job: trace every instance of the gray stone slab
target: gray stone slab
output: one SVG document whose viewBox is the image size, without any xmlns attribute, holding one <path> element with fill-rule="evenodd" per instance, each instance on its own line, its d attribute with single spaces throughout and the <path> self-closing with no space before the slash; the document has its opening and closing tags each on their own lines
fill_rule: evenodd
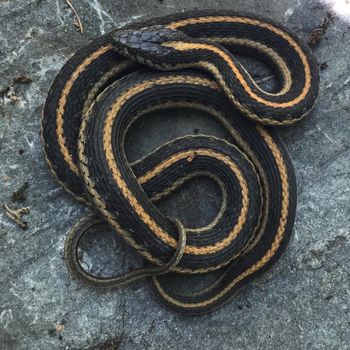
<svg viewBox="0 0 350 350">
<path fill-rule="evenodd" d="M 154 298 L 145 281 L 115 291 L 101 292 L 75 283 L 68 274 L 62 258 L 64 238 L 71 225 L 88 210 L 73 201 L 50 175 L 44 159 L 39 135 L 40 115 L 50 83 L 62 65 L 77 49 L 93 38 L 115 27 L 137 19 L 172 13 L 185 9 L 214 7 L 247 10 L 268 16 L 284 23 L 305 38 L 324 19 L 326 10 L 317 1 L 297 0 L 244 0 L 187 1 L 163 0 L 119 1 L 97 0 L 73 1 L 86 31 L 81 35 L 74 26 L 74 17 L 63 0 L 0 0 L 0 203 L 11 203 L 11 194 L 27 181 L 31 185 L 24 205 L 32 207 L 27 219 L 30 228 L 23 232 L 0 212 L 0 349 L 19 349 L 193 349 L 350 349 L 349 227 L 350 207 L 350 25 L 345 18 L 335 17 L 315 53 L 319 62 L 327 62 L 328 68 L 321 72 L 321 92 L 317 107 L 311 117 L 291 127 L 279 131 L 294 163 L 298 184 L 298 205 L 294 236 L 286 253 L 273 269 L 253 283 L 222 309 L 203 317 L 185 318 L 163 308 Z M 134 159 L 170 138 L 190 133 L 197 129 L 204 133 L 223 133 L 219 126 L 200 115 L 184 115 L 175 111 L 165 119 L 156 115 L 151 123 L 136 125 L 128 143 L 128 156 Z M 187 225 L 204 224 L 220 205 L 217 188 L 211 183 L 198 181 L 187 186 L 162 205 L 166 211 L 182 218 Z M 95 270 L 110 273 L 136 266 L 141 260 L 117 238 L 107 233 L 100 241 L 92 237 L 84 243 L 84 262 Z M 205 197 L 192 205 L 187 199 L 203 187 L 208 191 Z M 255 76 L 266 74 L 252 62 L 247 63 Z M 22 75 L 31 77 L 32 83 L 13 82 Z"/>
</svg>

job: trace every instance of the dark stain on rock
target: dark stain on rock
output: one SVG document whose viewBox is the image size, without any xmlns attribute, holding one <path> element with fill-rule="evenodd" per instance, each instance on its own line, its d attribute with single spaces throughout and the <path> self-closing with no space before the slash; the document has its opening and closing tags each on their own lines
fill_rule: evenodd
<svg viewBox="0 0 350 350">
<path fill-rule="evenodd" d="M 312 48 L 313 48 L 317 47 L 322 40 L 330 25 L 333 21 L 334 16 L 330 13 L 326 13 L 326 17 L 324 17 L 320 25 L 313 30 L 310 34 L 307 40 L 307 44 Z"/>
<path fill-rule="evenodd" d="M 337 235 L 326 243 L 324 248 L 320 249 L 314 249 L 310 250 L 310 253 L 315 257 L 320 258 L 330 250 L 334 249 L 346 243 L 348 241 L 347 240 L 346 236 L 341 235 Z"/>
<path fill-rule="evenodd" d="M 19 75 L 21 76 L 18 76 L 13 79 L 13 83 L 16 84 L 30 84 L 32 82 L 32 78 L 28 76 L 24 75 Z"/>
<path fill-rule="evenodd" d="M 328 68 L 328 66 L 327 62 L 323 62 L 319 64 L 319 67 L 321 71 L 322 71 Z"/>
<path fill-rule="evenodd" d="M 343 235 L 337 235 L 332 239 L 327 242 L 326 247 L 327 250 L 333 249 L 338 247 L 346 243 L 347 241 L 347 237 Z"/>
<path fill-rule="evenodd" d="M 12 200 L 15 202 L 24 202 L 27 198 L 27 191 L 29 187 L 29 183 L 27 182 L 25 182 L 17 191 L 13 192 L 12 196 Z"/>
<path fill-rule="evenodd" d="M 86 348 L 83 349 L 86 350 L 119 350 L 122 342 L 122 338 L 117 337 L 102 343 L 95 345 L 90 346 Z"/>
</svg>

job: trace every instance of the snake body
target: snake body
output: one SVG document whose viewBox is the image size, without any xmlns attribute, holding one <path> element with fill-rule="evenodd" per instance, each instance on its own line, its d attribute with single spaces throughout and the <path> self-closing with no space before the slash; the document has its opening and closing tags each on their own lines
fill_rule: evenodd
<svg viewBox="0 0 350 350">
<path fill-rule="evenodd" d="M 127 26 L 100 37 L 78 51 L 64 66 L 50 88 L 43 113 L 42 134 L 47 161 L 58 181 L 78 199 L 95 208 L 99 215 L 152 265 L 127 277 L 151 276 L 154 291 L 166 305 L 179 312 L 193 315 L 206 313 L 220 307 L 251 280 L 271 267 L 285 250 L 293 227 L 296 203 L 296 187 L 293 169 L 285 149 L 271 126 L 292 124 L 312 111 L 318 92 L 318 68 L 310 50 L 292 33 L 281 25 L 253 15 L 226 10 L 186 12 Z M 219 121 L 228 131 L 230 139 L 225 140 L 205 135 L 187 136 L 170 141 L 135 163 L 129 163 L 124 153 L 124 139 L 129 128 L 139 118 L 147 118 L 152 112 L 170 108 L 192 109 L 203 112 Z M 185 182 L 198 175 L 209 176 L 221 187 L 223 201 L 220 212 L 208 226 L 187 230 L 176 220 L 168 219 L 154 204 L 175 190 Z M 75 225 L 68 235 L 65 248 L 67 265 L 73 274 L 92 285 L 110 286 L 123 284 L 128 278 L 101 278 L 88 274 L 78 262 L 77 251 L 79 240 L 89 225 L 96 225 L 96 220 L 90 218 Z M 216 281 L 202 291 L 186 295 L 172 292 L 165 279 L 159 276 L 168 270 L 183 274 L 201 274 L 216 270 L 221 273 Z M 272 93 L 262 90 L 234 56 L 236 52 L 248 54 L 269 64 L 279 77 L 280 90 Z"/>
</svg>

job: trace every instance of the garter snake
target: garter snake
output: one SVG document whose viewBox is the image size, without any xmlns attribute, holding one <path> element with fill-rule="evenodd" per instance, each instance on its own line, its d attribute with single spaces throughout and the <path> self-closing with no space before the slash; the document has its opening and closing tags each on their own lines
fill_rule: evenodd
<svg viewBox="0 0 350 350">
<path fill-rule="evenodd" d="M 296 187 L 293 169 L 285 149 L 272 127 L 292 124 L 305 116 L 313 109 L 318 93 L 318 67 L 309 49 L 291 32 L 280 24 L 246 13 L 224 10 L 186 12 L 127 26 L 97 38 L 77 52 L 62 68 L 49 90 L 42 118 L 42 136 L 46 158 L 53 173 L 66 190 L 96 210 L 100 218 L 82 220 L 69 232 L 65 247 L 67 264 L 74 275 L 95 286 L 118 285 L 126 279 L 104 279 L 89 274 L 79 265 L 77 253 L 79 241 L 88 227 L 104 220 L 153 266 L 136 272 L 136 276 L 151 276 L 153 289 L 165 304 L 178 312 L 191 315 L 207 313 L 221 306 L 251 280 L 271 267 L 285 250 L 293 227 L 296 204 Z M 198 110 L 218 120 L 227 129 L 230 140 L 225 140 L 206 135 L 186 136 L 170 141 L 138 161 L 129 164 L 124 151 L 124 139 L 129 128 L 139 118 L 148 118 L 151 112 L 171 108 Z M 155 202 L 174 191 L 186 181 L 199 175 L 211 177 L 220 185 L 223 200 L 221 208 L 215 219 L 207 226 L 195 229 L 184 229 L 181 223 L 168 218 L 156 207 Z M 219 271 L 221 276 L 209 287 L 197 293 L 181 294 L 172 291 L 160 274 L 168 270 L 187 275 Z M 280 86 L 277 92 L 263 91 L 233 54 L 244 53 L 267 63 L 279 77 Z"/>
</svg>

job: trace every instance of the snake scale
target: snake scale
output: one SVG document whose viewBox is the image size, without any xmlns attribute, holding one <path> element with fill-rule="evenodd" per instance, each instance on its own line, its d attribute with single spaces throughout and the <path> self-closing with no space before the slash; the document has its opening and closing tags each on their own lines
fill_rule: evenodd
<svg viewBox="0 0 350 350">
<path fill-rule="evenodd" d="M 46 158 L 50 168 L 62 186 L 79 200 L 93 208 L 95 213 L 80 220 L 69 232 L 65 246 L 66 263 L 73 275 L 96 287 L 116 287 L 147 275 L 156 294 L 165 305 L 180 313 L 194 315 L 207 313 L 223 305 L 245 285 L 271 267 L 285 250 L 291 234 L 296 210 L 296 182 L 291 162 L 273 127 L 292 124 L 309 114 L 317 100 L 319 79 L 318 66 L 309 49 L 296 35 L 280 24 L 251 14 L 226 10 L 205 10 L 177 14 L 129 25 L 95 39 L 72 56 L 57 75 L 49 91 L 43 112 L 42 135 Z M 170 108 L 199 111 L 219 121 L 230 135 L 227 140 L 208 135 L 190 135 L 171 140 L 136 162 L 130 164 L 124 152 L 124 139 L 131 125 L 139 118 L 148 118 L 154 112 Z M 148 262 L 148 266 L 124 275 L 106 278 L 92 275 L 81 266 L 78 257 L 78 248 L 81 237 L 92 227 L 97 232 L 111 227 Z M 222 205 L 214 220 L 202 228 L 185 228 L 179 220 L 165 216 L 155 205 L 158 200 L 167 196 L 191 179 L 200 175 L 207 176 L 216 181 L 222 191 Z M 189 275 L 218 271 L 216 281 L 196 293 L 180 293 L 172 290 L 162 275 L 169 272 Z M 251 56 L 269 65 L 278 77 L 279 89 L 273 92 L 263 91 L 236 57 L 236 52 Z"/>
</svg>

